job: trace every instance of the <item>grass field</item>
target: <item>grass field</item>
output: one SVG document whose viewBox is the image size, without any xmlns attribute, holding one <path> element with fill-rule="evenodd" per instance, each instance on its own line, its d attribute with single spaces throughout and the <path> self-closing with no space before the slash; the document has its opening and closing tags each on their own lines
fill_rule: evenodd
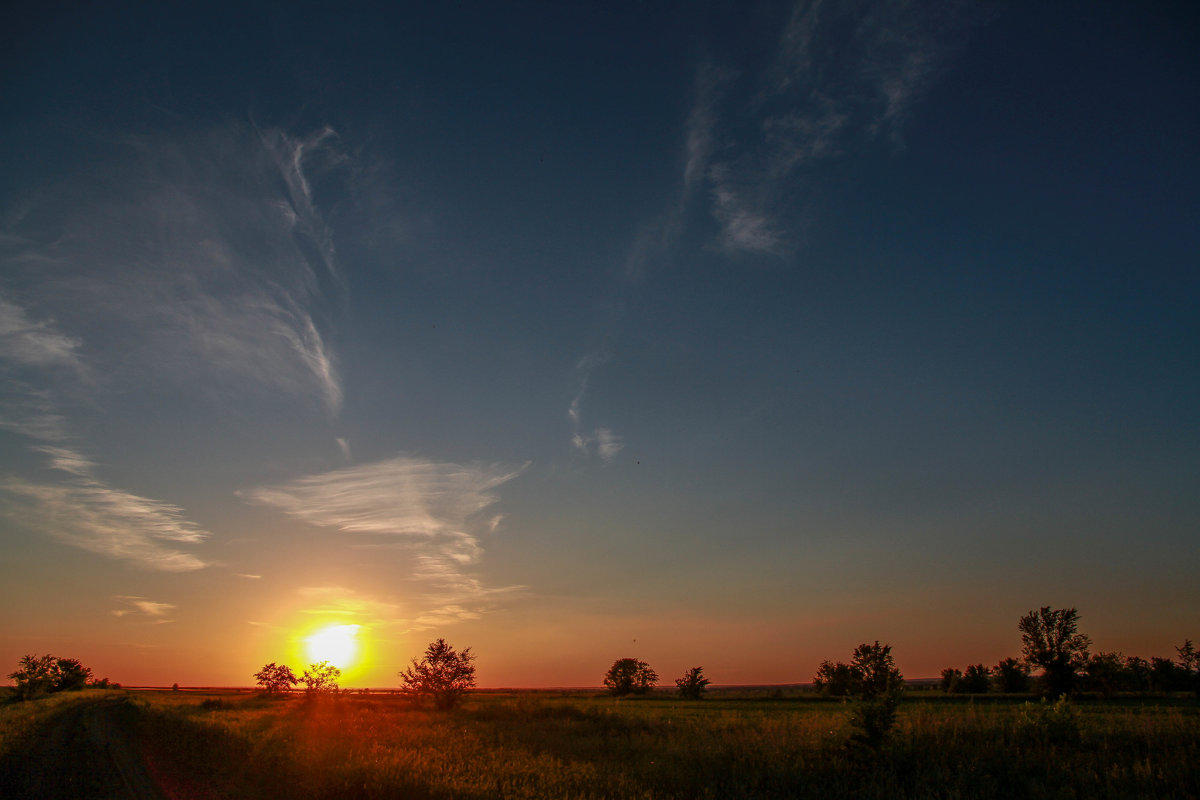
<svg viewBox="0 0 1200 800">
<path fill-rule="evenodd" d="M 85 692 L 0 707 L 0 764 L 12 762 L 53 718 L 74 703 L 120 705 L 120 722 L 147 773 L 167 796 L 189 798 L 329 798 L 340 797 L 467 798 L 772 798 L 777 797 L 1200 798 L 1200 710 L 1194 697 L 1124 698 L 1052 707 L 1022 698 L 981 697 L 975 700 L 913 692 L 901 704 L 897 730 L 879 754 L 847 749 L 849 705 L 811 697 L 770 698 L 719 694 L 698 702 L 662 696 L 618 699 L 583 694 L 477 693 L 449 714 L 419 709 L 400 697 L 348 695 L 311 702 L 302 697 L 268 698 L 248 694 L 165 692 Z"/>
</svg>

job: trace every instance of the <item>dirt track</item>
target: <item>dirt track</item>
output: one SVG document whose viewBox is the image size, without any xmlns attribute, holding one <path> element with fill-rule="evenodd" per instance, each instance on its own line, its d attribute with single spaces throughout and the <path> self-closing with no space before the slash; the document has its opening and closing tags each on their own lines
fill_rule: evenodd
<svg viewBox="0 0 1200 800">
<path fill-rule="evenodd" d="M 84 798 L 99 800 L 165 800 L 166 796 L 150 776 L 132 734 L 132 727 L 137 711 L 128 699 L 116 697 L 97 699 L 74 704 L 52 717 L 32 736 L 0 763 L 0 797 L 25 800 Z"/>
</svg>

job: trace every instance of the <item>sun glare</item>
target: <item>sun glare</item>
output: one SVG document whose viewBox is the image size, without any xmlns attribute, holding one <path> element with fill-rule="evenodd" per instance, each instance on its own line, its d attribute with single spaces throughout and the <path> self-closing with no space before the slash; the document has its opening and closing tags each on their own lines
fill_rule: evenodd
<svg viewBox="0 0 1200 800">
<path fill-rule="evenodd" d="M 351 624 L 330 626 L 317 631 L 305 640 L 308 658 L 313 662 L 325 661 L 332 665 L 344 670 L 352 666 L 358 649 L 357 637 L 360 626 Z"/>
</svg>

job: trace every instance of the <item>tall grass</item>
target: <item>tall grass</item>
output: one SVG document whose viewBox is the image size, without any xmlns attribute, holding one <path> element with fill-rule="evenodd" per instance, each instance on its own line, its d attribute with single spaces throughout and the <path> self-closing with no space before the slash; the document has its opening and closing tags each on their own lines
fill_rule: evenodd
<svg viewBox="0 0 1200 800">
<path fill-rule="evenodd" d="M 921 798 L 1200 797 L 1200 715 L 1194 701 L 1157 705 L 998 703 L 952 703 L 907 699 L 899 705 L 897 729 L 877 753 L 849 747 L 851 704 L 810 701 L 682 701 L 658 697 L 619 700 L 588 696 L 474 695 L 453 713 L 441 713 L 415 708 L 399 698 L 345 697 L 312 703 L 300 698 L 212 697 L 165 693 L 140 700 L 139 737 L 149 769 L 171 794 L 190 797 L 405 798 Z"/>
</svg>

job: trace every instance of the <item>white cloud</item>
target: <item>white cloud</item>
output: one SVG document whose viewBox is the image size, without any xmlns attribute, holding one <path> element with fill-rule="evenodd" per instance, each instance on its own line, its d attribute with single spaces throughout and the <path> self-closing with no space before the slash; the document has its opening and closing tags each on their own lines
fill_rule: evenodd
<svg viewBox="0 0 1200 800">
<path fill-rule="evenodd" d="M 595 455 L 605 462 L 611 462 L 624 446 L 623 439 L 607 428 L 598 428 L 588 435 L 576 433 L 572 438 L 572 445 L 581 452 L 587 455 Z"/>
<path fill-rule="evenodd" d="M 116 617 L 126 617 L 132 615 L 137 615 L 150 618 L 157 623 L 170 622 L 164 618 L 178 606 L 173 604 L 155 601 L 139 596 L 116 596 L 112 599 L 119 601 L 123 606 L 117 609 L 110 612 Z"/>
<path fill-rule="evenodd" d="M 58 331 L 51 320 L 35 322 L 29 319 L 24 309 L 0 296 L 0 359 L 33 366 L 65 366 L 81 370 L 83 366 L 78 353 L 81 341 Z"/>
<path fill-rule="evenodd" d="M 348 533 L 367 533 L 447 543 L 454 549 L 475 550 L 475 538 L 466 532 L 470 519 L 499 499 L 490 491 L 521 474 L 522 468 L 511 468 L 494 465 L 464 465 L 441 463 L 406 457 L 392 459 L 299 478 L 283 485 L 252 489 L 238 494 L 248 501 L 279 508 L 287 514 L 319 527 L 333 528 Z"/>
<path fill-rule="evenodd" d="M 596 455 L 606 462 L 610 462 L 624 446 L 622 439 L 607 428 L 596 428 L 589 434 L 580 431 L 582 416 L 582 402 L 587 390 L 593 371 L 608 361 L 607 354 L 599 350 L 583 357 L 576 363 L 576 373 L 578 388 L 568 408 L 567 415 L 571 423 L 572 431 L 569 442 L 573 448 L 586 455 Z"/>
<path fill-rule="evenodd" d="M 125 140 L 125 150 L 97 163 L 92 173 L 71 175 L 70 191 L 44 186 L 15 223 L 22 229 L 0 239 L 0 261 L 11 270 L 12 282 L 46 314 L 88 331 L 88 367 L 120 388 L 149 383 L 225 399 L 241 398 L 250 388 L 315 404 L 336 416 L 344 400 L 329 321 L 342 288 L 331 233 L 316 202 L 319 182 L 340 179 L 345 158 L 336 148 L 336 134 L 326 127 L 310 137 L 294 138 L 279 130 L 259 132 L 235 124 L 190 137 L 150 136 Z M 10 301 L 0 301 L 0 357 L 43 368 L 79 363 L 79 340 L 57 330 L 48 319 L 36 321 Z"/>
<path fill-rule="evenodd" d="M 400 457 L 300 478 L 284 484 L 239 492 L 239 496 L 251 503 L 275 507 L 288 515 L 315 526 L 373 538 L 359 547 L 401 549 L 411 553 L 411 576 L 431 588 L 420 600 L 427 606 L 440 607 L 450 604 L 470 605 L 478 613 L 487 608 L 487 598 L 502 590 L 489 589 L 468 570 L 478 562 L 483 552 L 480 536 L 495 530 L 499 517 L 482 513 L 499 499 L 493 491 L 519 475 L 526 468 L 479 464 L 468 465 L 434 462 L 408 457 Z M 360 596 L 343 587 L 318 587 L 305 590 L 307 599 L 317 602 L 308 613 L 380 614 L 394 611 L 391 601 Z"/>
<path fill-rule="evenodd" d="M 0 506 L 0 513 L 32 529 L 43 531 L 63 542 L 90 552 L 130 562 L 142 568 L 165 571 L 192 571 L 209 565 L 193 554 L 175 548 L 172 543 L 196 544 L 205 540 L 210 534 L 183 517 L 182 508 L 116 489 L 93 477 L 91 461 L 68 448 L 44 447 L 38 449 L 50 456 L 50 466 L 70 475 L 66 481 L 58 484 L 36 483 L 11 476 L 0 480 L 0 491 L 8 495 L 10 502 Z"/>
</svg>

